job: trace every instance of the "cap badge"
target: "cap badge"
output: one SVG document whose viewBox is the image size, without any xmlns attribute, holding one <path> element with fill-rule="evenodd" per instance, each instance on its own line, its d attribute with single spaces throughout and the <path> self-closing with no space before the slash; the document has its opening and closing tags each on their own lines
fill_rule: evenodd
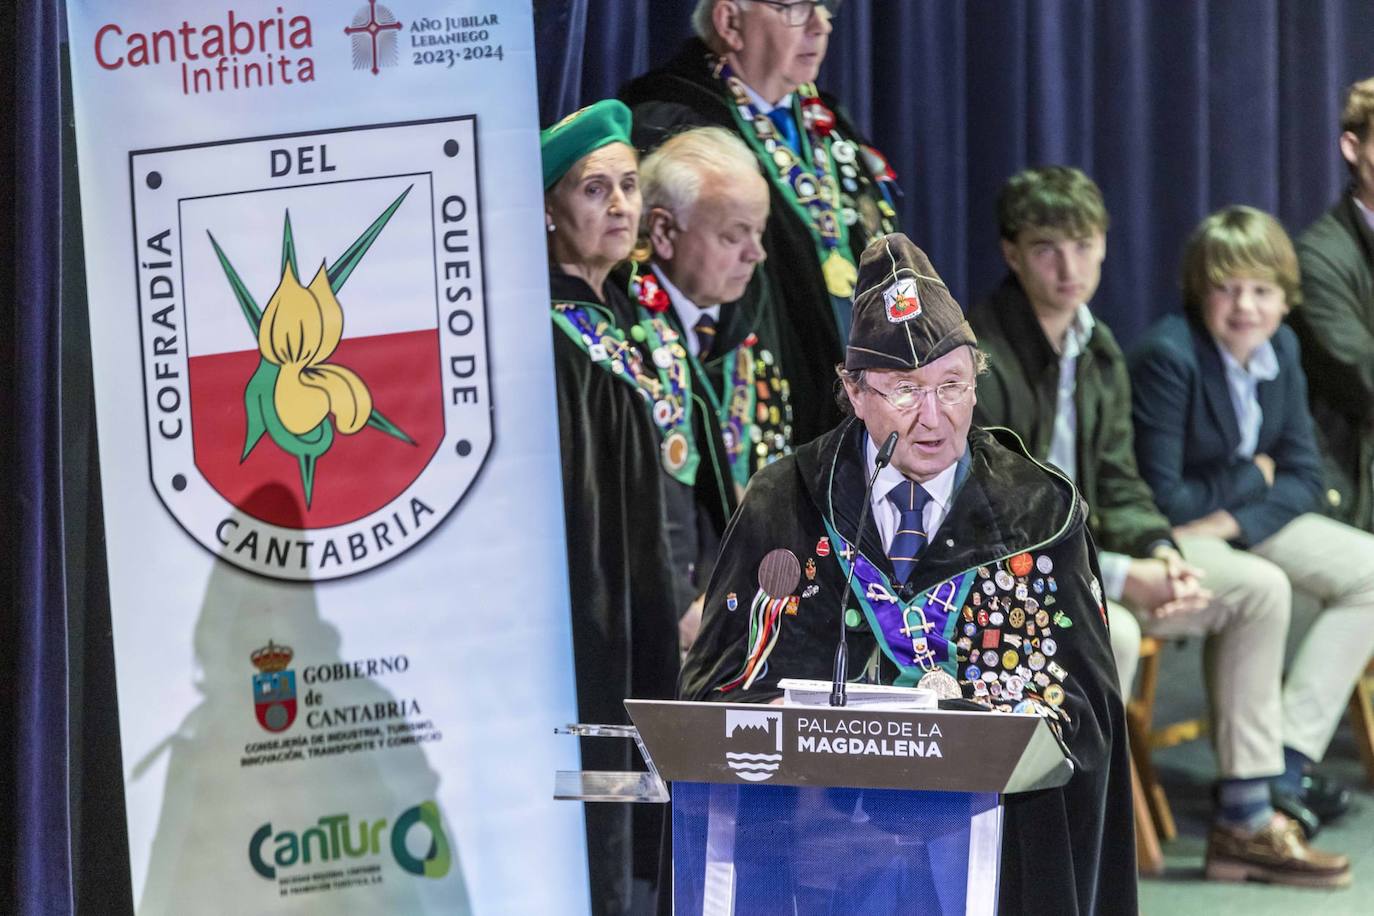
<svg viewBox="0 0 1374 916">
<path fill-rule="evenodd" d="M 912 278 L 903 278 L 897 280 L 886 288 L 883 294 L 887 319 L 893 323 L 905 322 L 919 316 L 922 310 L 918 295 L 916 281 Z"/>
</svg>

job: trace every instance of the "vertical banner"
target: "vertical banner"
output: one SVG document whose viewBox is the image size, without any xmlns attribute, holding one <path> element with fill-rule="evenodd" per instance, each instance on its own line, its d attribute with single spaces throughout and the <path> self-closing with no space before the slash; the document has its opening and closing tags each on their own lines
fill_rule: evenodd
<svg viewBox="0 0 1374 916">
<path fill-rule="evenodd" d="M 587 897 L 580 809 L 551 801 L 553 771 L 576 766 L 576 745 L 551 729 L 575 717 L 543 233 L 531 6 L 513 0 L 67 0 L 132 878 L 139 913 L 277 912 L 543 914 L 585 912 Z"/>
</svg>

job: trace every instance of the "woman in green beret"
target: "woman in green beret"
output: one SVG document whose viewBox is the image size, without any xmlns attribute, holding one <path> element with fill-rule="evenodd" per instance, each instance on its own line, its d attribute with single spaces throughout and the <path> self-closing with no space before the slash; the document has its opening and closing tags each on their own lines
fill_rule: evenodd
<svg viewBox="0 0 1374 916">
<path fill-rule="evenodd" d="M 677 614 L 673 599 L 674 578 L 665 519 L 664 437 L 654 415 L 671 387 L 643 344 L 623 275 L 611 272 L 629 259 L 637 241 L 641 208 L 637 155 L 629 140 L 630 112 L 621 102 L 607 99 L 579 111 L 541 133 L 548 253 L 579 720 L 590 723 L 629 723 L 622 703 L 625 697 L 667 699 L 675 697 L 678 662 Z M 585 806 L 594 914 L 631 913 L 632 897 L 647 903 L 656 892 L 663 814 L 659 806 L 595 804 Z M 583 769 L 621 771 L 640 768 L 631 743 L 602 738 L 583 740 Z"/>
</svg>

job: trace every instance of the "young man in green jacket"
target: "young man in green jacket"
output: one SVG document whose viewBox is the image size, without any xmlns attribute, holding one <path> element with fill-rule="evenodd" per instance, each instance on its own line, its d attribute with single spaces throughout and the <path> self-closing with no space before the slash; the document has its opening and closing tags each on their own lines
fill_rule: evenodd
<svg viewBox="0 0 1374 916">
<path fill-rule="evenodd" d="M 1287 319 L 1299 336 L 1316 434 L 1325 462 L 1327 510 L 1337 518 L 1362 529 L 1374 531 L 1374 77 L 1353 84 L 1346 93 L 1338 148 L 1351 173 L 1351 184 L 1334 206 L 1303 233 L 1298 241 L 1303 307 L 1292 311 Z"/>
</svg>

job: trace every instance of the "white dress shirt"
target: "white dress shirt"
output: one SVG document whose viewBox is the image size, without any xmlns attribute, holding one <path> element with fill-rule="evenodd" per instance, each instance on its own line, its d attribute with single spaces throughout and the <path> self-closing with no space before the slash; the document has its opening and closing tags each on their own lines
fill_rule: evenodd
<svg viewBox="0 0 1374 916">
<path fill-rule="evenodd" d="M 689 351 L 694 357 L 699 355 L 700 344 L 695 328 L 702 315 L 709 315 L 714 323 L 718 325 L 721 308 L 720 304 L 704 307 L 698 306 L 689 299 L 671 282 L 657 265 L 653 265 L 652 270 L 666 293 L 685 331 L 686 345 Z"/>
<path fill-rule="evenodd" d="M 891 464 L 887 464 L 879 473 L 872 488 L 870 510 L 885 551 L 889 551 L 900 521 L 900 513 L 897 507 L 887 496 L 892 490 L 905 482 L 907 478 Z M 924 508 L 922 515 L 928 543 L 933 540 L 938 529 L 948 513 L 957 470 L 957 461 L 934 477 L 920 485 L 931 497 Z M 878 447 L 869 436 L 865 449 L 865 467 L 869 473 L 876 462 Z"/>
<path fill-rule="evenodd" d="M 1356 196 L 1352 195 L 1352 199 L 1369 227 L 1374 231 L 1374 211 L 1372 211 Z"/>
<path fill-rule="evenodd" d="M 1059 381 L 1057 391 L 1055 419 L 1047 461 L 1060 469 L 1072 480 L 1077 481 L 1077 465 L 1076 364 L 1095 328 L 1095 320 L 1086 303 L 1080 305 L 1059 349 Z M 1123 592 L 1131 558 L 1125 555 L 1108 551 L 1098 551 L 1104 593 L 1110 600 L 1119 601 Z"/>
<path fill-rule="evenodd" d="M 1252 461 L 1256 452 L 1258 437 L 1264 414 L 1257 398 L 1258 383 L 1268 381 L 1278 378 L 1279 370 L 1276 353 L 1268 340 L 1251 355 L 1247 365 L 1242 366 L 1229 351 L 1218 342 L 1214 341 L 1223 362 L 1231 400 L 1240 433 L 1240 441 L 1235 453 L 1236 457 L 1246 461 Z"/>
<path fill-rule="evenodd" d="M 1096 323 L 1085 303 L 1080 305 L 1059 349 L 1059 381 L 1057 391 L 1055 421 L 1047 460 L 1058 467 L 1071 479 L 1077 480 L 1076 405 L 1075 401 L 1077 360 L 1086 346 Z"/>
<path fill-rule="evenodd" d="M 766 115 L 776 108 L 786 108 L 790 110 L 793 93 L 789 92 L 774 104 L 766 100 L 741 79 L 740 83 L 743 88 L 747 98 L 758 111 Z"/>
</svg>

